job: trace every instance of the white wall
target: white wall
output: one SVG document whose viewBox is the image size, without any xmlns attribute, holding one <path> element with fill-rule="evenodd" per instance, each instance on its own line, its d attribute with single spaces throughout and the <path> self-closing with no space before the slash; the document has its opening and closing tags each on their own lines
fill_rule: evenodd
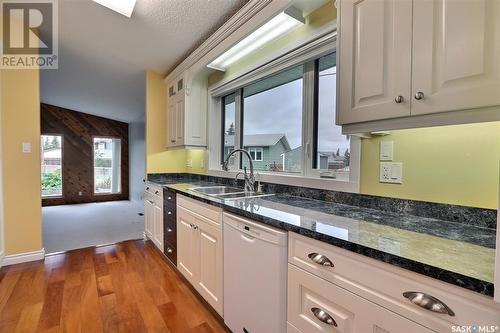
<svg viewBox="0 0 500 333">
<path fill-rule="evenodd" d="M 142 200 L 142 196 L 144 189 L 144 184 L 143 179 L 145 179 L 145 160 L 146 156 L 145 147 L 145 123 L 140 122 L 138 123 L 129 123 L 129 176 L 130 196 L 130 200 Z"/>
</svg>

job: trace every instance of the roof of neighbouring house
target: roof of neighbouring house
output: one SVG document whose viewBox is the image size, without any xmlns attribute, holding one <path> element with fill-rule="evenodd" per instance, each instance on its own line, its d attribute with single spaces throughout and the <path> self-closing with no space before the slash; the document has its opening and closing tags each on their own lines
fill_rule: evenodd
<svg viewBox="0 0 500 333">
<path fill-rule="evenodd" d="M 243 139 L 243 143 L 244 147 L 264 147 L 273 146 L 277 144 L 282 139 L 286 150 L 290 149 L 288 141 L 285 134 L 255 134 L 253 135 L 244 135 Z M 234 135 L 229 135 L 225 137 L 225 146 L 234 146 Z"/>
</svg>

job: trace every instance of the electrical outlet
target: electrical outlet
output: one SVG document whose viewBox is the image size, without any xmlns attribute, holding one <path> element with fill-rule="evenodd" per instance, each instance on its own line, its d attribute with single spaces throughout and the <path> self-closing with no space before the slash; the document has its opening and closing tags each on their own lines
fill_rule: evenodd
<svg viewBox="0 0 500 333">
<path fill-rule="evenodd" d="M 384 183 L 388 183 L 401 184 L 402 182 L 402 172 L 403 164 L 399 162 L 381 162 L 380 165 L 380 182 Z"/>
<path fill-rule="evenodd" d="M 80 190 L 78 193 L 79 196 L 82 196 L 83 194 L 82 190 L 81 192 Z"/>
<path fill-rule="evenodd" d="M 202 168 L 203 170 L 204 166 L 204 161 L 205 160 L 201 159 L 200 164 L 200 168 Z"/>
<path fill-rule="evenodd" d="M 186 166 L 190 168 L 192 167 L 192 159 L 188 159 L 186 162 Z"/>
</svg>

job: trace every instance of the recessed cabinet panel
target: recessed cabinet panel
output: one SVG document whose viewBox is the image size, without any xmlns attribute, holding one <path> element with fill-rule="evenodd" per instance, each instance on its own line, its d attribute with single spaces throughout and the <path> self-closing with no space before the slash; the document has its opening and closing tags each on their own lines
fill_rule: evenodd
<svg viewBox="0 0 500 333">
<path fill-rule="evenodd" d="M 409 96 L 410 92 L 411 52 L 411 38 L 412 4 L 411 0 L 366 0 L 358 1 L 347 0 L 341 1 L 340 12 L 340 44 L 338 49 L 339 105 L 338 124 L 361 122 L 378 119 L 410 116 Z"/>
<path fill-rule="evenodd" d="M 194 228 L 193 217 L 185 210 L 179 207 L 177 211 L 177 261 L 178 268 L 185 277 L 194 285 L 197 273 L 196 268 L 198 260 L 197 257 L 197 243 L 196 234 Z"/>
<path fill-rule="evenodd" d="M 221 230 L 209 224 L 199 221 L 198 225 L 200 241 L 199 246 L 200 266 L 198 288 L 200 293 L 207 301 L 210 304 L 220 313 L 222 313 L 222 299 L 219 298 L 222 296 L 222 240 L 222 234 Z"/>
<path fill-rule="evenodd" d="M 432 0 L 427 1 L 414 1 L 414 41 L 412 115 L 414 115 L 500 105 L 500 20 L 500 2 L 496 0 L 481 0 L 467 1 L 445 0 Z"/>
<path fill-rule="evenodd" d="M 184 105 L 185 101 L 183 96 L 181 96 L 177 99 L 175 108 L 176 108 L 176 145 L 183 145 L 184 143 L 184 124 L 185 110 Z"/>
</svg>

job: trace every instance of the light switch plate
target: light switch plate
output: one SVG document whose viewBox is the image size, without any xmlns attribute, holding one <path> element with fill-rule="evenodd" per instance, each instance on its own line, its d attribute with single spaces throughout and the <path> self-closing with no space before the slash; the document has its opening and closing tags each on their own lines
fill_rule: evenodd
<svg viewBox="0 0 500 333">
<path fill-rule="evenodd" d="M 394 141 L 381 141 L 380 144 L 380 161 L 392 161 L 394 157 Z"/>
<path fill-rule="evenodd" d="M 31 143 L 27 142 L 23 142 L 25 143 L 22 143 L 22 152 L 25 153 L 31 153 L 32 149 L 31 147 Z"/>
<path fill-rule="evenodd" d="M 380 162 L 380 183 L 388 183 L 401 184 L 403 176 L 403 163 L 399 162 Z"/>
</svg>

